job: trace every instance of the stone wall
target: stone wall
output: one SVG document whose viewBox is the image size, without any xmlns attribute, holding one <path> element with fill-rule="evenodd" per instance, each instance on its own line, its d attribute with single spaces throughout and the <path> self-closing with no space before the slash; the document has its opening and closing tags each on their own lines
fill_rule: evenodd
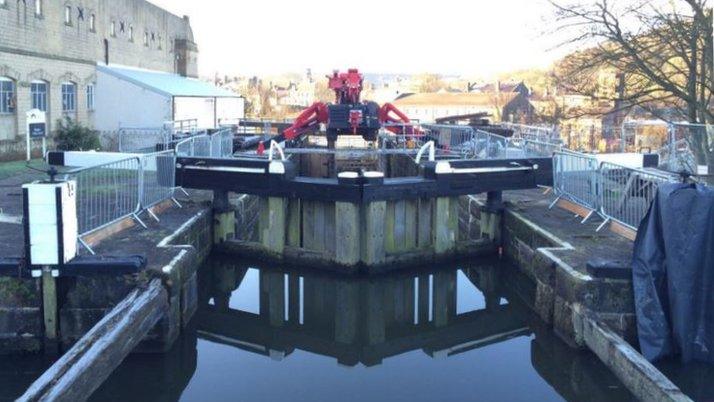
<svg viewBox="0 0 714 402">
<path fill-rule="evenodd" d="M 193 43 L 193 34 L 188 19 L 176 16 L 144 0 L 68 0 L 62 1 L 38 0 L 8 1 L 0 9 L 0 51 L 16 54 L 31 55 L 68 62 L 94 63 L 105 60 L 105 39 L 109 49 L 109 62 L 113 63 L 169 72 L 179 72 L 176 60 L 176 41 L 184 50 L 186 42 Z M 186 69 L 195 75 L 196 55 L 192 54 Z M 42 1 L 42 15 L 35 15 L 35 5 L 37 1 Z M 69 24 L 64 20 L 67 6 L 70 14 Z M 148 37 L 148 44 L 143 40 L 146 33 Z M 114 27 L 112 35 L 112 22 Z"/>
<path fill-rule="evenodd" d="M 508 258 L 535 283 L 535 298 L 534 309 L 544 321 L 552 326 L 558 335 L 572 346 L 585 346 L 577 327 L 577 317 L 582 311 L 595 315 L 600 323 L 606 324 L 618 335 L 634 343 L 636 336 L 634 305 L 631 279 L 596 278 L 587 273 L 575 268 L 567 262 L 568 255 L 578 252 L 569 244 L 564 242 L 514 211 L 505 210 L 503 220 L 503 243 L 504 255 Z"/>
</svg>

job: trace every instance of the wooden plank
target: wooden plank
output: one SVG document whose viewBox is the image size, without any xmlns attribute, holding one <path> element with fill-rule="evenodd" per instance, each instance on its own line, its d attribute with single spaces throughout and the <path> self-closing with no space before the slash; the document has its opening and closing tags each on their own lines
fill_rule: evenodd
<svg viewBox="0 0 714 402">
<path fill-rule="evenodd" d="M 315 241 L 316 243 L 315 234 L 315 201 L 302 200 L 303 217 L 302 222 L 302 228 L 303 236 L 302 243 L 304 249 L 311 250 L 316 250 Z"/>
<path fill-rule="evenodd" d="M 325 208 L 325 202 L 313 201 L 314 213 L 313 230 L 314 236 L 314 240 L 313 247 L 310 249 L 323 252 L 326 251 L 326 244 L 325 217 L 326 213 Z"/>
<path fill-rule="evenodd" d="M 404 200 L 401 200 L 394 202 L 394 242 L 396 251 L 404 251 L 406 247 L 406 206 Z"/>
<path fill-rule="evenodd" d="M 104 240 L 127 229 L 132 228 L 136 224 L 133 218 L 128 217 L 115 223 L 83 237 L 81 239 L 91 247 L 94 247 L 98 245 Z"/>
<path fill-rule="evenodd" d="M 134 290 L 98 323 L 38 379 L 33 383 L 18 401 L 46 401 L 69 402 L 85 400 L 97 389 L 154 326 L 168 308 L 168 300 L 167 293 L 159 279 L 155 279 L 145 288 Z"/>
<path fill-rule="evenodd" d="M 301 199 L 290 199 L 289 201 L 287 223 L 288 221 L 287 245 L 294 247 L 301 247 L 301 224 L 302 220 L 301 207 Z"/>
<path fill-rule="evenodd" d="M 334 258 L 336 245 L 336 227 L 335 202 L 324 202 L 324 223 L 324 231 L 325 235 L 324 242 L 324 248 L 328 258 Z"/>
<path fill-rule="evenodd" d="M 433 226 L 432 224 L 434 251 L 437 255 L 449 252 L 454 249 L 456 242 L 456 227 L 458 224 L 458 217 L 455 212 L 455 208 L 453 200 L 457 200 L 456 198 L 440 197 L 435 200 L 435 204 L 433 212 Z"/>
<path fill-rule="evenodd" d="M 58 313 L 56 279 L 52 275 L 52 270 L 47 266 L 42 273 L 43 318 L 45 330 L 45 351 L 57 353 L 58 320 L 57 321 Z"/>
<path fill-rule="evenodd" d="M 565 199 L 559 199 L 557 205 L 557 206 L 584 218 L 591 214 L 592 210 L 588 208 L 582 206 Z"/>
<path fill-rule="evenodd" d="M 377 265 L 383 263 L 385 259 L 385 242 L 384 238 L 386 203 L 384 200 L 363 205 L 364 211 L 364 216 L 363 233 L 361 237 L 362 242 L 362 262 L 368 265 Z"/>
<path fill-rule="evenodd" d="M 419 199 L 418 203 L 417 228 L 418 233 L 417 236 L 417 246 L 420 248 L 431 246 L 432 242 L 431 233 L 432 235 L 432 199 L 424 198 L 426 199 Z"/>
<path fill-rule="evenodd" d="M 395 239 L 395 227 L 396 223 L 395 208 L 396 201 L 391 201 L 386 203 L 384 237 L 385 235 L 384 244 L 386 253 L 394 253 L 397 251 L 397 247 Z"/>
<path fill-rule="evenodd" d="M 418 216 L 417 216 L 418 200 L 405 200 L 405 250 L 409 251 L 417 248 L 417 226 Z"/>
<path fill-rule="evenodd" d="M 335 259 L 337 263 L 350 266 L 358 263 L 360 259 L 360 234 L 359 205 L 348 203 L 337 202 L 335 205 L 336 231 L 335 236 Z"/>
<path fill-rule="evenodd" d="M 166 200 L 150 208 L 149 209 L 153 214 L 158 215 L 162 213 L 166 210 L 170 208 L 174 205 L 173 200 Z"/>
<path fill-rule="evenodd" d="M 622 236 L 632 241 L 635 241 L 638 232 L 620 223 L 615 221 L 611 221 L 609 228 L 612 232 Z"/>
</svg>

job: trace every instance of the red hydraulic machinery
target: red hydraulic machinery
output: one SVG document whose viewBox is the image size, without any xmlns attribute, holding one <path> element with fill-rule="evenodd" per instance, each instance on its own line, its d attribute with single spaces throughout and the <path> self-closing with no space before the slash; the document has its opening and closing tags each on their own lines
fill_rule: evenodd
<svg viewBox="0 0 714 402">
<path fill-rule="evenodd" d="M 283 140 L 291 140 L 297 138 L 306 133 L 316 131 L 320 124 L 325 124 L 328 143 L 333 143 L 339 135 L 349 134 L 353 135 L 360 134 L 367 141 L 376 141 L 379 130 L 383 127 L 396 134 L 416 135 L 419 131 L 411 125 L 409 118 L 392 104 L 387 103 L 380 107 L 376 102 L 361 100 L 361 93 L 363 89 L 363 75 L 356 69 L 350 69 L 346 72 L 334 71 L 331 76 L 327 75 L 329 88 L 335 92 L 335 103 L 316 102 L 306 109 L 296 118 L 294 123 L 282 133 Z M 260 146 L 259 153 L 265 148 Z"/>
</svg>

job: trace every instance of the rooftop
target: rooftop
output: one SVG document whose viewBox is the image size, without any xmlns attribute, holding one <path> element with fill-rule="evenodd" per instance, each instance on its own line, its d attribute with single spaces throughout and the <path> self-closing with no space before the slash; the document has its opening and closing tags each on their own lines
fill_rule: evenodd
<svg viewBox="0 0 714 402">
<path fill-rule="evenodd" d="M 509 92 L 507 93 L 418 93 L 401 97 L 393 103 L 398 106 L 442 106 L 459 106 L 463 105 L 492 106 L 497 102 L 500 104 L 505 104 L 516 98 L 520 94 L 515 92 Z"/>
<path fill-rule="evenodd" d="M 98 71 L 103 72 L 133 83 L 146 89 L 166 95 L 179 97 L 183 96 L 188 97 L 240 97 L 240 95 L 197 79 L 184 77 L 176 74 L 150 70 L 114 65 L 98 65 Z"/>
</svg>

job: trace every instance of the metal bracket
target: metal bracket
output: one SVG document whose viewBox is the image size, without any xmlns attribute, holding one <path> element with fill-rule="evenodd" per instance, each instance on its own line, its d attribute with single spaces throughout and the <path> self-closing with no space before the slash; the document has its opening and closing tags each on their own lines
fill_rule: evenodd
<svg viewBox="0 0 714 402">
<path fill-rule="evenodd" d="M 434 141 L 430 141 L 426 143 L 419 149 L 415 159 L 416 164 L 419 164 L 424 153 L 428 150 L 429 152 L 429 161 L 435 161 L 435 146 Z"/>
<path fill-rule="evenodd" d="M 286 161 L 286 158 L 282 148 L 276 141 L 272 140 L 271 139 L 270 146 L 268 157 L 269 161 L 273 161 L 274 157 L 274 151 L 277 150 L 277 151 L 280 156 L 282 161 Z"/>
</svg>

